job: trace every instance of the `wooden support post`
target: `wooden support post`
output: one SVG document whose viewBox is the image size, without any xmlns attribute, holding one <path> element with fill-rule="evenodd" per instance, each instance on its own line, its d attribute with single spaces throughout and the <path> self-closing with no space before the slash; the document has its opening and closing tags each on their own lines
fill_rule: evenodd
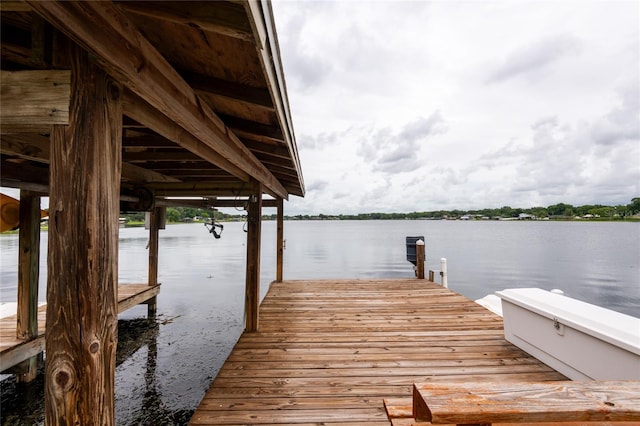
<svg viewBox="0 0 640 426">
<path fill-rule="evenodd" d="M 416 274 L 418 279 L 425 279 L 425 242 L 419 239 L 416 243 Z"/>
<path fill-rule="evenodd" d="M 48 264 L 45 401 L 45 423 L 52 425 L 114 425 L 114 380 L 117 333 L 118 224 L 121 169 L 122 87 L 93 63 L 86 52 L 75 47 L 70 49 L 72 75 L 69 126 L 52 126 L 51 137 L 49 246 Z"/>
<path fill-rule="evenodd" d="M 248 205 L 247 253 L 245 306 L 246 318 L 245 330 L 248 332 L 254 332 L 258 330 L 259 320 L 258 315 L 260 291 L 260 256 L 261 234 L 262 188 L 261 184 L 257 181 L 253 180 L 253 193 L 250 198 Z"/>
<path fill-rule="evenodd" d="M 434 282 L 435 276 L 435 272 L 433 270 L 429 270 L 428 275 L 428 280 L 432 282 Z"/>
<path fill-rule="evenodd" d="M 165 207 L 156 207 L 150 212 L 149 235 L 149 244 L 148 248 L 149 252 L 149 259 L 148 282 L 149 286 L 154 286 L 158 284 L 158 263 L 159 241 L 159 231 L 161 222 L 164 215 Z M 147 302 L 149 318 L 155 317 L 157 310 L 157 301 L 155 296 Z"/>
<path fill-rule="evenodd" d="M 39 272 L 40 228 L 40 197 L 28 191 L 22 190 L 20 194 L 20 204 L 19 219 L 20 223 L 19 234 L 18 296 L 17 319 L 17 339 L 31 340 L 36 337 L 38 333 L 37 311 Z M 25 361 L 26 372 L 17 375 L 17 381 L 22 382 L 29 382 L 35 379 L 39 365 L 42 359 L 41 353 Z"/>
<path fill-rule="evenodd" d="M 283 267 L 284 245 L 284 232 L 283 225 L 284 227 L 283 204 L 283 199 L 278 197 L 277 202 L 277 238 L 276 281 L 281 283 L 283 280 Z"/>
</svg>

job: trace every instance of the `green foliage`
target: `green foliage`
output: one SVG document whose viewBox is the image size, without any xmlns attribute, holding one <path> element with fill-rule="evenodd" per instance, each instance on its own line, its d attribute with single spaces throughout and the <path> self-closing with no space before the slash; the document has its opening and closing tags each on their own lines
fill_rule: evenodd
<svg viewBox="0 0 640 426">
<path fill-rule="evenodd" d="M 444 210 L 401 213 L 385 213 L 379 212 L 351 214 L 330 215 L 326 214 L 285 216 L 288 220 L 409 220 L 432 219 L 457 219 L 466 216 L 474 220 L 480 220 L 516 218 L 523 213 L 539 218 L 572 219 L 577 215 L 582 218 L 586 216 L 594 220 L 598 219 L 611 220 L 626 220 L 635 214 L 640 213 L 640 197 L 635 197 L 630 204 L 614 206 L 592 205 L 574 206 L 570 204 L 560 203 L 546 207 L 538 206 L 527 209 L 504 206 L 500 208 L 489 208 L 477 210 Z M 207 209 L 201 209 L 189 207 L 169 207 L 166 212 L 167 222 L 172 223 L 198 220 L 207 222 L 213 214 L 216 221 L 235 221 L 244 220 L 245 214 L 232 215 Z M 127 218 L 128 222 L 144 222 L 144 211 L 134 213 L 124 213 L 120 216 Z M 262 220 L 276 220 L 276 213 L 262 216 Z"/>
<path fill-rule="evenodd" d="M 574 206 L 568 204 L 561 203 L 553 205 L 547 207 L 548 212 L 550 216 L 559 216 L 570 217 L 574 216 Z"/>
</svg>

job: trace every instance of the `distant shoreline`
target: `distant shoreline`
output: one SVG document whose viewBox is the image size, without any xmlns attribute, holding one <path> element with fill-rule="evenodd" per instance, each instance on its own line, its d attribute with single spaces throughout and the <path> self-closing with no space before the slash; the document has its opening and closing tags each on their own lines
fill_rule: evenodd
<svg viewBox="0 0 640 426">
<path fill-rule="evenodd" d="M 640 223 L 640 217 L 636 216 L 614 218 L 616 217 L 569 217 L 525 218 L 523 219 L 515 217 L 503 218 L 469 218 L 464 219 L 460 217 L 443 218 L 425 217 L 416 218 L 400 217 L 395 216 L 400 214 L 388 214 L 394 217 L 365 217 L 361 214 L 356 216 L 348 215 L 328 216 L 330 215 L 306 215 L 284 216 L 284 220 L 289 221 L 379 221 L 401 220 L 422 221 L 438 221 L 442 220 L 451 221 L 491 222 L 493 221 L 516 222 L 528 221 L 541 222 L 609 222 Z M 201 224 L 207 222 L 202 220 L 193 221 L 191 220 L 185 220 L 176 222 L 167 222 L 167 225 L 184 224 Z M 241 222 L 244 220 L 242 216 L 235 216 L 216 220 L 223 223 L 232 222 Z M 124 224 L 124 228 L 128 228 L 145 227 L 145 222 L 133 221 Z M 276 220 L 275 215 L 263 215 L 262 221 L 272 221 Z M 3 232 L 0 235 L 7 235 L 18 234 L 18 229 Z M 41 231 L 48 231 L 48 225 L 41 225 Z"/>
<path fill-rule="evenodd" d="M 491 218 L 487 219 L 475 218 L 464 219 L 460 218 L 432 218 L 428 217 L 422 218 L 399 218 L 395 217 L 389 218 L 371 218 L 339 217 L 333 216 L 323 217 L 307 215 L 303 215 L 303 219 L 296 216 L 285 216 L 284 220 L 331 220 L 335 221 L 348 220 L 371 220 L 375 221 L 396 220 L 428 221 L 433 220 L 438 221 L 442 220 L 455 221 L 476 221 L 480 222 L 501 221 L 505 221 L 509 222 L 516 221 L 524 221 L 547 222 L 552 221 L 575 222 L 640 222 L 640 217 L 610 218 L 546 218 L 530 219 L 508 218 Z M 272 218 L 263 218 L 263 220 L 272 220 Z"/>
</svg>

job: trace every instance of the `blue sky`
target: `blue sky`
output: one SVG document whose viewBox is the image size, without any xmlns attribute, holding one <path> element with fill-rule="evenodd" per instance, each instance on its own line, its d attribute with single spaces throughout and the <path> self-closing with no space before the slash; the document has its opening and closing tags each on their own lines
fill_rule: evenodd
<svg viewBox="0 0 640 426">
<path fill-rule="evenodd" d="M 273 6 L 295 130 L 307 191 L 306 198 L 292 197 L 285 207 L 287 214 L 416 211 L 462 208 L 546 206 L 560 202 L 575 204 L 628 204 L 640 191 L 640 2 L 548 1 L 469 2 L 381 1 L 301 1 L 275 0 Z"/>
</svg>

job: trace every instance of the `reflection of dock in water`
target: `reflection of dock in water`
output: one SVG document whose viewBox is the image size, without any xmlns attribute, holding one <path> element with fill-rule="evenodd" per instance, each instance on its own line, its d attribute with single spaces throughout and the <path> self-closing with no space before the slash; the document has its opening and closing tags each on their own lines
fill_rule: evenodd
<svg viewBox="0 0 640 426">
<path fill-rule="evenodd" d="M 157 339 L 159 328 L 159 324 L 155 318 L 136 318 L 135 319 L 121 320 L 118 321 L 118 345 L 116 355 L 116 366 L 118 366 L 128 359 L 143 347 L 148 347 L 148 361 L 153 361 L 153 370 L 155 370 L 155 362 L 157 355 Z"/>
<path fill-rule="evenodd" d="M 128 360 L 139 351 L 147 349 L 144 374 L 145 391 L 143 397 L 143 406 L 147 409 L 141 411 L 139 418 L 135 420 L 135 424 L 153 424 L 146 421 L 151 418 L 168 418 L 175 415 L 162 408 L 161 395 L 157 388 L 156 376 L 157 354 L 157 343 L 160 321 L 155 318 L 134 318 L 136 319 L 118 320 L 118 343 L 116 355 L 116 367 Z M 1 382 L 2 406 L 1 424 L 23 424 L 28 421 L 36 424 L 44 419 L 44 365 L 43 363 L 33 381 L 26 383 L 19 383 L 16 376 Z"/>
<path fill-rule="evenodd" d="M 140 350 L 146 350 L 146 360 L 142 358 L 135 361 L 138 365 L 144 364 L 144 391 L 141 403 L 142 409 L 138 409 L 132 417 L 127 419 L 127 424 L 149 425 L 154 424 L 186 424 L 192 415 L 194 410 L 177 409 L 166 406 L 163 400 L 162 390 L 158 386 L 157 366 L 158 348 L 157 340 L 160 326 L 166 323 L 159 318 L 138 318 L 127 320 L 118 320 L 118 348 L 116 356 L 116 365 L 118 366 L 128 360 Z M 138 380 L 129 376 L 121 376 L 123 381 Z"/>
</svg>

